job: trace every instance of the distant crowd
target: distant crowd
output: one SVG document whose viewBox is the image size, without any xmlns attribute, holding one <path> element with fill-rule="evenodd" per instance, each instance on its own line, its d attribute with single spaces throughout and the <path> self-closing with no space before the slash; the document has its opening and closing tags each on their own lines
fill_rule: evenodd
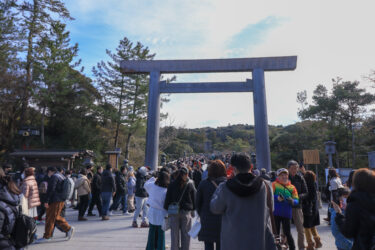
<svg viewBox="0 0 375 250">
<path fill-rule="evenodd" d="M 120 210 L 124 216 L 133 216 L 131 227 L 149 228 L 146 250 L 157 249 L 166 250 L 165 231 L 170 230 L 171 239 L 170 250 L 190 250 L 190 238 L 196 237 L 203 242 L 206 250 L 216 249 L 231 250 L 305 249 L 310 250 L 324 247 L 317 229 L 321 222 L 319 211 L 321 203 L 315 172 L 305 169 L 303 165 L 293 160 L 286 163 L 285 167 L 267 173 L 266 169 L 255 169 L 248 155 L 241 153 L 211 157 L 198 156 L 182 158 L 153 170 L 144 166 L 135 169 L 131 166 L 125 165 L 116 170 L 109 163 L 104 167 L 91 164 L 76 172 L 53 166 L 35 169 L 31 166 L 25 165 L 23 170 L 14 176 L 11 164 L 4 164 L 0 170 L 0 249 L 21 249 L 30 243 L 44 243 L 52 240 L 55 228 L 65 233 L 68 241 L 76 230 L 65 220 L 65 209 L 70 208 L 77 209 L 77 221 L 86 221 L 88 216 L 100 216 L 101 220 L 109 221 L 114 211 Z M 330 168 L 324 195 L 330 200 L 326 220 L 330 227 L 337 249 L 375 249 L 375 171 L 365 168 L 352 171 L 347 182 L 343 183 L 334 168 Z M 18 242 L 13 233 L 20 220 L 20 214 L 24 214 L 23 220 L 31 218 L 30 223 L 24 223 L 24 228 L 35 228 L 31 223 L 44 224 L 45 229 L 42 237 L 38 238 L 39 232 L 30 233 L 25 243 Z M 291 224 L 292 220 L 297 230 L 296 243 L 291 232 Z"/>
</svg>

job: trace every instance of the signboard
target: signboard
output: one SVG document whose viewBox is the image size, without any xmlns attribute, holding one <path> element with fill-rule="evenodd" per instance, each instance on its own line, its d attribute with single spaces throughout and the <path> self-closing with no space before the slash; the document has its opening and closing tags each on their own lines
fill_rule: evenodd
<svg viewBox="0 0 375 250">
<path fill-rule="evenodd" d="M 114 169 L 118 168 L 117 167 L 117 154 L 110 154 L 109 157 L 109 162 L 113 168 Z"/>
<path fill-rule="evenodd" d="M 304 164 L 320 164 L 319 150 L 303 150 L 303 160 Z"/>
</svg>

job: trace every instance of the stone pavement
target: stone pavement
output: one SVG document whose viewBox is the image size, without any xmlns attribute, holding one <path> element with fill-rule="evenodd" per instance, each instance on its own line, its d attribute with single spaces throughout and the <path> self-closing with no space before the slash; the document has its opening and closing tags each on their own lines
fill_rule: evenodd
<svg viewBox="0 0 375 250">
<path fill-rule="evenodd" d="M 111 216 L 109 221 L 101 221 L 98 216 L 94 217 L 88 217 L 89 221 L 79 222 L 77 220 L 78 210 L 67 209 L 67 220 L 76 229 L 74 237 L 69 241 L 63 241 L 65 235 L 56 229 L 55 232 L 55 240 L 53 243 L 37 244 L 31 245 L 26 249 L 35 250 L 66 250 L 64 249 L 79 250 L 91 249 L 100 250 L 121 249 L 130 250 L 145 249 L 147 241 L 148 232 L 148 228 L 132 228 L 131 225 L 133 216 L 129 215 L 124 216 L 118 212 Z M 324 250 L 335 249 L 334 239 L 326 222 L 321 221 L 321 224 L 317 229 L 322 239 Z M 191 250 L 200 250 L 204 249 L 204 244 L 196 239 L 192 239 L 191 246 Z M 44 229 L 44 225 L 38 225 L 38 234 L 39 238 L 43 235 Z M 292 231 L 295 242 L 297 245 L 297 234 L 294 226 L 292 226 Z M 170 230 L 166 234 L 166 243 L 168 247 L 170 244 Z M 326 208 L 320 211 L 321 220 L 326 216 Z"/>
</svg>

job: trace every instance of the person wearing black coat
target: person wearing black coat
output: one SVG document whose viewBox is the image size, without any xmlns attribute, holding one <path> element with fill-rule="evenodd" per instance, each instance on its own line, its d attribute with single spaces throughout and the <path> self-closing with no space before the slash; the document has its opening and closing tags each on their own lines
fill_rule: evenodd
<svg viewBox="0 0 375 250">
<path fill-rule="evenodd" d="M 110 164 L 106 164 L 106 169 L 103 173 L 101 177 L 102 183 L 101 188 L 102 208 L 102 220 L 109 220 L 108 213 L 111 199 L 113 195 L 116 191 L 116 187 L 115 180 L 112 175 L 112 167 Z"/>
<path fill-rule="evenodd" d="M 20 192 L 16 186 L 11 180 L 10 176 L 6 176 L 3 170 L 0 167 L 0 231 L 0 249 L 5 250 L 15 250 L 16 248 L 13 242 L 9 240 L 7 236 L 12 232 L 14 227 L 17 213 L 17 208 L 20 202 L 19 196 Z"/>
<path fill-rule="evenodd" d="M 319 210 L 317 204 L 317 194 L 316 175 L 311 171 L 306 171 L 304 178 L 306 182 L 308 193 L 307 191 L 307 195 L 303 201 L 302 205 L 302 209 L 304 217 L 303 224 L 308 245 L 306 249 L 308 250 L 312 250 L 316 248 L 321 248 L 322 244 L 318 233 L 315 227 L 321 224 L 320 223 Z M 313 240 L 314 237 L 314 242 Z"/>
<path fill-rule="evenodd" d="M 142 210 L 142 220 L 141 227 L 149 227 L 149 226 L 146 220 L 147 216 L 148 207 L 147 206 L 147 199 L 148 195 L 146 190 L 144 187 L 144 185 L 147 179 L 148 170 L 146 167 L 142 166 L 143 167 L 139 168 L 136 174 L 136 189 L 135 193 L 136 209 L 133 219 L 132 227 L 138 227 L 137 220 L 138 217 Z"/>
<path fill-rule="evenodd" d="M 127 182 L 125 177 L 126 173 L 126 169 L 123 165 L 120 170 L 115 173 L 116 190 L 117 190 L 115 195 L 113 199 L 113 202 L 109 210 L 109 211 L 116 210 L 120 206 L 118 205 L 122 204 L 122 208 L 123 214 L 126 214 L 127 210 L 127 201 L 126 197 L 127 191 Z"/>
<path fill-rule="evenodd" d="M 205 250 L 214 250 L 214 243 L 216 243 L 216 250 L 220 250 L 221 217 L 221 215 L 213 214 L 210 210 L 210 203 L 212 196 L 216 189 L 219 184 L 226 181 L 226 169 L 224 163 L 220 160 L 216 160 L 209 163 L 208 170 L 208 179 L 204 180 L 199 184 L 198 189 L 196 195 L 196 208 L 197 212 L 200 217 L 201 229 L 198 235 L 198 241 L 204 241 L 205 246 Z"/>
<path fill-rule="evenodd" d="M 354 239 L 352 250 L 370 250 L 375 249 L 375 171 L 363 168 L 358 170 L 354 173 L 352 186 L 353 190 L 347 200 L 347 204 L 344 216 L 342 213 L 339 205 L 333 202 L 331 202 L 337 214 L 335 220 L 336 223 L 340 231 L 345 237 Z"/>
<path fill-rule="evenodd" d="M 97 173 L 94 176 L 91 183 L 92 198 L 88 211 L 88 216 L 94 216 L 96 215 L 92 213 L 94 206 L 96 205 L 99 212 L 99 216 L 102 216 L 102 207 L 101 190 L 102 182 L 101 177 L 103 170 L 103 168 L 102 167 L 98 167 L 97 169 Z"/>
<path fill-rule="evenodd" d="M 298 162 L 294 161 L 295 160 L 290 160 L 287 165 L 288 166 L 289 176 L 289 181 L 290 179 L 292 185 L 297 189 L 299 201 L 298 205 L 292 207 L 292 215 L 293 221 L 296 227 L 298 235 L 298 249 L 302 249 L 306 248 L 305 243 L 304 245 L 305 237 L 303 223 L 303 213 L 301 205 L 306 196 L 308 195 L 307 190 L 306 182 L 302 176 L 298 174 L 299 166 Z"/>
</svg>

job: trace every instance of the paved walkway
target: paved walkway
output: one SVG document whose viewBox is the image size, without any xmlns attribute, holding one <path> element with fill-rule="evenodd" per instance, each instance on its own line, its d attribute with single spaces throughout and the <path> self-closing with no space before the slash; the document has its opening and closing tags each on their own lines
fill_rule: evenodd
<svg viewBox="0 0 375 250">
<path fill-rule="evenodd" d="M 28 249 L 34 250 L 63 250 L 67 249 L 76 250 L 92 249 L 99 250 L 122 249 L 130 250 L 145 249 L 147 241 L 148 229 L 142 228 L 135 229 L 131 227 L 132 219 L 131 215 L 124 216 L 121 214 L 115 214 L 111 216 L 109 221 L 102 221 L 97 217 L 88 217 L 89 220 L 84 222 L 78 222 L 77 219 L 78 210 L 67 209 L 67 220 L 76 229 L 74 237 L 69 241 L 64 241 L 65 234 L 62 233 L 56 229 L 54 242 L 29 246 Z M 324 250 L 335 249 L 334 240 L 329 227 L 323 220 L 318 228 L 318 231 L 321 236 Z M 192 239 L 191 250 L 200 250 L 204 249 L 204 245 L 196 239 Z M 38 228 L 38 237 L 42 236 L 44 231 L 44 226 L 40 225 Z M 166 234 L 166 243 L 168 247 L 170 244 L 170 230 Z M 292 228 L 292 232 L 296 243 L 297 235 L 294 226 Z M 326 213 L 326 209 L 321 210 L 321 218 L 325 217 Z"/>
</svg>

